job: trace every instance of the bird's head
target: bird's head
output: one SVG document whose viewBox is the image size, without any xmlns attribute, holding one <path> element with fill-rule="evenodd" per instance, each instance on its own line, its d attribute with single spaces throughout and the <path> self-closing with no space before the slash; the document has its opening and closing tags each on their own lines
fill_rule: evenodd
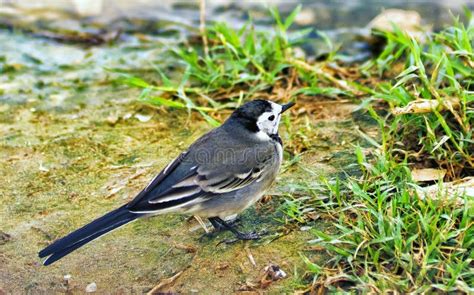
<svg viewBox="0 0 474 295">
<path fill-rule="evenodd" d="M 254 100 L 246 103 L 234 111 L 230 118 L 230 120 L 236 121 L 242 124 L 248 130 L 255 133 L 260 137 L 264 138 L 278 133 L 278 128 L 281 116 L 281 114 L 296 104 L 292 102 L 282 105 L 266 100 Z"/>
</svg>

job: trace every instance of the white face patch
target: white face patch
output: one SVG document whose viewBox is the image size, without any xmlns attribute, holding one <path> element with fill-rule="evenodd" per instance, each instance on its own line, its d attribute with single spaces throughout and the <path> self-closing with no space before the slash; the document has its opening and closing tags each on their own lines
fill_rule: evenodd
<svg viewBox="0 0 474 295">
<path fill-rule="evenodd" d="M 260 115 L 257 121 L 257 125 L 259 129 L 259 132 L 263 132 L 267 135 L 272 135 L 277 133 L 278 131 L 279 122 L 281 117 L 282 106 L 278 104 L 271 102 L 270 103 L 272 107 L 272 110 L 264 113 Z"/>
</svg>

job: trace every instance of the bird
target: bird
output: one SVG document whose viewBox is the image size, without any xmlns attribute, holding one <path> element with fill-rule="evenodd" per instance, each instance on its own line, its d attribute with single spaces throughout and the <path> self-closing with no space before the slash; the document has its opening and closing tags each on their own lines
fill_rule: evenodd
<svg viewBox="0 0 474 295">
<path fill-rule="evenodd" d="M 138 218 L 175 212 L 207 218 L 216 230 L 230 230 L 238 240 L 254 240 L 260 237 L 256 232 L 243 233 L 225 219 L 240 213 L 260 199 L 276 179 L 283 157 L 282 141 L 278 132 L 281 115 L 296 103 L 292 102 L 283 105 L 267 100 L 257 99 L 248 102 L 235 109 L 223 124 L 200 137 L 151 180 L 148 185 L 129 202 L 65 236 L 55 241 L 38 253 L 40 258 L 45 258 L 42 265 L 49 265 L 88 243 Z"/>
</svg>

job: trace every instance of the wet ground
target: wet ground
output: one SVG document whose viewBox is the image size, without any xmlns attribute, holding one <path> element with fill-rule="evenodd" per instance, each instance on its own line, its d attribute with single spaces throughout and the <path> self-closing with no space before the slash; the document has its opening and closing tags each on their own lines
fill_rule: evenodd
<svg viewBox="0 0 474 295">
<path fill-rule="evenodd" d="M 258 287 L 263 268 L 272 263 L 280 266 L 289 276 L 285 279 L 270 285 L 268 290 L 278 293 L 304 286 L 302 280 L 305 270 L 301 256 L 311 235 L 281 212 L 284 194 L 294 191 L 300 180 L 318 179 L 318 175 L 336 172 L 347 157 L 349 144 L 356 139 L 350 113 L 354 106 L 349 103 L 342 105 L 331 102 L 320 102 L 321 113 L 314 115 L 309 128 L 303 120 L 294 120 L 293 130 L 303 129 L 310 138 L 311 149 L 301 156 L 305 169 L 298 166 L 287 167 L 270 195 L 272 200 L 249 210 L 242 215 L 242 226 L 248 230 L 268 231 L 269 235 L 262 242 L 238 243 L 233 245 L 217 244 L 229 236 L 226 232 L 213 239 L 200 239 L 204 232 L 194 219 L 182 216 L 166 216 L 137 221 L 85 247 L 52 266 L 42 267 L 36 253 L 50 242 L 134 197 L 154 175 L 182 150 L 211 127 L 199 116 L 181 111 L 151 108 L 136 101 L 139 91 L 115 82 L 113 75 L 103 68 L 148 69 L 148 59 L 159 55 L 160 47 L 129 49 L 132 45 L 125 43 L 103 48 L 82 48 L 5 32 L 0 33 L 4 55 L 0 117 L 0 177 L 3 181 L 0 192 L 2 226 L 0 286 L 6 293 L 25 293 L 40 294 L 70 291 L 80 293 L 94 281 L 99 292 L 142 293 L 149 290 L 162 280 L 184 270 L 171 289 L 180 292 L 230 292 Z M 345 155 L 333 157 L 337 151 L 346 151 Z M 284 142 L 291 136 L 283 129 Z M 67 284 L 64 277 L 68 275 L 72 276 Z M 314 226 L 325 226 L 317 221 Z"/>
<path fill-rule="evenodd" d="M 199 239 L 204 232 L 193 219 L 182 216 L 157 217 L 135 222 L 81 249 L 52 266 L 42 267 L 36 252 L 52 241 L 130 199 L 181 150 L 210 128 L 200 117 L 192 117 L 193 124 L 189 124 L 185 112 L 148 109 L 135 102 L 136 93 L 110 87 L 108 98 L 100 107 L 88 103 L 66 110 L 58 108 L 43 111 L 35 101 L 14 105 L 3 104 L 1 114 L 0 177 L 5 181 L 0 188 L 1 200 L 2 237 L 0 282 L 3 290 L 9 293 L 30 292 L 34 294 L 71 290 L 81 293 L 90 282 L 95 282 L 101 292 L 114 290 L 118 293 L 141 293 L 149 290 L 161 280 L 186 270 L 173 286 L 173 290 L 186 293 L 194 291 L 231 293 L 250 282 L 258 282 L 262 269 L 270 263 L 277 264 L 288 274 L 288 279 L 270 285 L 269 290 L 279 293 L 298 287 L 305 270 L 300 256 L 311 236 L 310 232 L 298 230 L 298 224 L 286 222 L 287 217 L 278 210 L 283 202 L 281 194 L 290 192 L 299 178 L 310 179 L 316 175 L 336 172 L 341 158 L 330 159 L 337 150 L 346 150 L 354 136 L 353 131 L 345 129 L 353 123 L 335 118 L 312 121 L 311 125 L 320 127 L 309 132 L 315 147 L 303 156 L 301 161 L 307 163 L 314 175 L 296 167 L 290 167 L 280 176 L 270 201 L 246 212 L 242 217 L 242 225 L 248 230 L 268 231 L 270 235 L 259 243 L 216 244 L 230 235 L 224 233 L 213 239 Z M 70 284 L 65 285 L 64 275 L 71 275 Z M 249 257 L 255 258 L 255 266 Z"/>
<path fill-rule="evenodd" d="M 241 224 L 247 230 L 268 231 L 268 235 L 261 241 L 218 245 L 219 241 L 229 237 L 229 233 L 221 233 L 213 239 L 201 238 L 204 232 L 193 218 L 175 215 L 139 220 L 75 252 L 52 266 L 42 267 L 36 253 L 52 241 L 133 198 L 159 170 L 197 138 L 211 128 L 200 116 L 184 111 L 150 107 L 136 101 L 140 91 L 120 83 L 114 71 L 125 70 L 151 77 L 156 74 L 150 61 L 159 61 L 164 49 L 187 37 L 193 29 L 181 23 L 182 17 L 175 21 L 165 20 L 166 25 L 158 25 L 145 34 L 137 33 L 151 23 L 134 19 L 121 26 L 120 38 L 97 46 L 80 42 L 57 42 L 42 33 L 47 32 L 63 35 L 64 31 L 51 29 L 53 23 L 62 28 L 82 24 L 78 19 L 46 22 L 45 29 L 36 35 L 24 27 L 15 32 L 3 20 L 4 28 L 0 33 L 0 186 L 0 292 L 15 294 L 83 293 L 89 283 L 96 283 L 98 293 L 139 294 L 149 291 L 160 282 L 182 272 L 167 289 L 183 293 L 218 293 L 227 294 L 241 290 L 264 290 L 276 294 L 306 288 L 305 269 L 301 254 L 307 255 L 317 262 L 328 258 L 307 251 L 307 242 L 313 237 L 308 228 L 325 228 L 329 226 L 315 213 L 314 219 L 303 226 L 285 214 L 285 198 L 305 195 L 300 183 L 318 185 L 321 176 L 352 170 L 352 146 L 360 140 L 357 129 L 362 122 L 354 121 L 352 113 L 356 102 L 327 100 L 316 97 L 311 106 L 314 111 L 304 117 L 304 104 L 292 113 L 292 129 L 281 128 L 282 139 L 287 145 L 286 163 L 293 161 L 291 153 L 299 141 L 304 141 L 306 146 L 297 164 L 284 166 L 276 184 L 265 200 L 243 214 Z M 282 280 L 262 287 L 262 269 L 271 264 L 277 264 L 288 276 Z M 184 5 L 175 8 L 195 14 L 195 8 Z M 97 29 L 87 31 L 98 36 L 110 36 Z M 238 7 L 230 12 L 237 16 L 242 9 Z M 326 22 L 326 28 L 333 28 L 333 22 Z M 16 22 L 20 19 L 11 17 L 9 21 Z"/>
</svg>

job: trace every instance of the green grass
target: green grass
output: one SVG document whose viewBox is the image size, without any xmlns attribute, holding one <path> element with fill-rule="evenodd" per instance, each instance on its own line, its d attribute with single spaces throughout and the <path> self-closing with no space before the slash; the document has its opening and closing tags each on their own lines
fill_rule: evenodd
<svg viewBox="0 0 474 295">
<path fill-rule="evenodd" d="M 142 89 L 140 101 L 157 106 L 199 112 L 210 124 L 217 126 L 221 118 L 216 111 L 236 107 L 246 100 L 257 98 L 266 98 L 278 101 L 291 99 L 304 100 L 311 106 L 310 99 L 363 98 L 362 105 L 378 124 L 379 138 L 364 136 L 374 147 L 366 150 L 355 148 L 355 154 L 362 177 L 348 176 L 343 180 L 336 178 L 323 178 L 324 188 L 308 184 L 302 191 L 305 197 L 289 196 L 279 208 L 285 217 L 280 221 L 311 225 L 311 219 L 306 216 L 307 208 L 324 213 L 324 220 L 333 225 L 327 232 L 313 229 L 314 239 L 310 243 L 320 246 L 332 258 L 323 265 L 314 264 L 302 251 L 313 289 L 370 292 L 459 292 L 472 293 L 474 284 L 474 213 L 472 196 L 457 196 L 464 204 L 445 199 L 441 191 L 439 200 L 421 199 L 416 190 L 420 185 L 413 180 L 411 172 L 414 168 L 434 168 L 447 170 L 445 182 L 474 174 L 474 144 L 471 125 L 474 121 L 473 95 L 474 59 L 473 47 L 474 33 L 474 21 L 468 12 L 466 25 L 455 17 L 453 25 L 439 32 L 428 34 L 424 42 L 414 39 L 395 27 L 393 32 L 379 33 L 388 41 L 380 55 L 355 68 L 360 77 L 350 79 L 328 67 L 337 53 L 331 53 L 327 62 L 311 63 L 296 57 L 294 47 L 304 41 L 309 31 L 288 32 L 299 7 L 283 20 L 276 10 L 270 10 L 276 22 L 272 33 L 257 31 L 250 20 L 242 29 L 234 29 L 223 23 L 212 24 L 207 31 L 209 49 L 207 54 L 200 43 L 183 44 L 167 53 L 171 63 L 178 63 L 179 76 L 171 79 L 164 66 L 156 66 L 156 81 L 152 82 L 127 74 L 123 75 L 125 83 Z M 301 139 L 301 144 L 289 143 L 290 147 L 301 146 L 310 150 L 311 142 L 301 128 L 294 132 L 287 117 L 284 122 L 291 140 Z M 422 111 L 402 113 L 402 109 L 423 100 L 433 106 Z M 296 154 L 292 164 L 298 165 L 299 158 Z M 299 153 L 298 149 L 292 148 L 289 154 Z"/>
<path fill-rule="evenodd" d="M 348 83 L 337 78 L 334 72 L 324 70 L 326 63 L 316 64 L 309 64 L 295 54 L 295 47 L 307 40 L 307 36 L 313 29 L 308 29 L 290 32 L 289 29 L 301 7 L 299 6 L 284 19 L 283 19 L 275 8 L 270 10 L 274 20 L 274 25 L 271 31 L 257 30 L 250 19 L 241 29 L 235 29 L 224 23 L 213 23 L 207 28 L 206 36 L 209 46 L 207 54 L 200 42 L 184 43 L 165 52 L 162 58 L 167 63 L 153 64 L 156 71 L 156 81 L 150 82 L 129 73 L 121 73 L 123 83 L 144 90 L 138 100 L 153 105 L 199 112 L 214 126 L 218 125 L 218 115 L 216 111 L 235 108 L 245 101 L 258 98 L 265 98 L 277 101 L 287 101 L 296 97 L 319 95 L 332 98 L 343 96 L 354 96 L 357 90 Z M 169 65 L 173 66 L 173 73 L 183 73 L 171 79 L 168 69 Z M 332 59 L 334 55 L 330 54 L 328 58 Z"/>
<path fill-rule="evenodd" d="M 325 179 L 327 190 L 314 192 L 312 203 L 334 223 L 334 231 L 330 233 L 314 230 L 315 239 L 311 243 L 322 246 L 333 258 L 324 265 L 318 265 L 305 258 L 309 270 L 314 273 L 313 284 L 315 288 L 385 293 L 390 291 L 406 293 L 457 292 L 474 293 L 474 201 L 472 196 L 463 195 L 455 196 L 462 203 L 447 199 L 446 192 L 440 190 L 438 200 L 422 199 L 416 189 L 420 185 L 412 179 L 411 172 L 413 168 L 442 168 L 447 170 L 446 180 L 473 175 L 474 145 L 471 126 L 474 121 L 472 82 L 474 77 L 473 58 L 474 23 L 469 13 L 467 27 L 456 18 L 453 26 L 427 36 L 427 40 L 423 44 L 397 29 L 382 34 L 387 40 L 387 45 L 380 55 L 363 66 L 367 75 L 378 76 L 382 80 L 375 89 L 369 92 L 370 98 L 364 103 L 372 117 L 378 122 L 381 143 L 374 143 L 375 148 L 364 152 L 358 147 L 355 152 L 363 175 L 361 178 L 350 177 L 343 181 L 336 179 Z M 437 106 L 418 113 L 397 114 L 393 111 L 421 99 L 437 102 Z M 320 194 L 328 195 L 328 199 L 321 202 Z M 387 107 L 390 112 L 386 115 L 381 115 Z M 291 212 L 291 216 L 299 216 L 298 212 Z M 397 66 L 399 73 L 390 70 Z"/>
<path fill-rule="evenodd" d="M 313 192 L 313 204 L 319 212 L 325 213 L 334 225 L 334 233 L 313 230 L 315 239 L 309 243 L 323 246 L 325 252 L 329 252 L 332 258 L 324 265 L 316 265 L 307 259 L 308 269 L 314 273 L 313 283 L 316 288 L 327 288 L 335 290 L 340 288 L 363 291 L 371 291 L 384 293 L 389 291 L 402 292 L 435 292 L 460 291 L 468 293 L 473 292 L 474 278 L 473 256 L 474 240 L 474 214 L 472 197 L 458 196 L 464 200 L 464 205 L 458 205 L 455 201 L 419 199 L 407 165 L 395 162 L 386 154 L 377 154 L 374 160 L 368 161 L 358 148 L 359 165 L 364 172 L 364 177 L 360 179 L 351 178 L 344 181 L 336 180 L 325 180 L 328 189 L 323 192 L 329 198 L 320 202 L 321 191 Z"/>
<path fill-rule="evenodd" d="M 474 120 L 474 92 L 472 91 L 474 83 L 474 54 L 473 50 L 474 30 L 474 21 L 468 12 L 468 24 L 464 25 L 458 18 L 454 18 L 454 25 L 439 32 L 427 35 L 427 40 L 422 43 L 399 30 L 382 33 L 388 42 L 385 48 L 379 57 L 369 62 L 366 67 L 377 70 L 380 75 L 388 75 L 390 79 L 379 84 L 377 89 L 371 93 L 373 101 L 385 101 L 391 110 L 408 106 L 416 101 L 424 100 L 433 104 L 433 108 L 414 113 L 400 114 L 393 113 L 386 117 L 386 121 L 399 120 L 398 127 L 389 135 L 393 140 L 387 148 L 397 153 L 399 163 L 408 157 L 409 162 L 420 163 L 426 167 L 426 161 L 433 168 L 447 169 L 447 179 L 453 179 L 472 174 L 474 170 L 474 142 L 472 128 Z M 393 78 L 387 73 L 388 69 L 402 63 L 401 71 Z"/>
</svg>

